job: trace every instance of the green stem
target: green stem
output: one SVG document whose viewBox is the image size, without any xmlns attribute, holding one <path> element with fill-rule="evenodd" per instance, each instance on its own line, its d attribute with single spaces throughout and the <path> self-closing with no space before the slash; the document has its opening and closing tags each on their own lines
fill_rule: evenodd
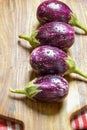
<svg viewBox="0 0 87 130">
<path fill-rule="evenodd" d="M 30 41 L 30 37 L 28 35 L 20 34 L 18 37 L 25 40 Z"/>
<path fill-rule="evenodd" d="M 78 74 L 85 78 L 87 78 L 87 74 L 85 74 L 80 70 L 77 68 L 75 68 L 74 73 Z"/>
<path fill-rule="evenodd" d="M 79 22 L 77 17 L 76 14 L 72 13 L 71 16 L 71 18 L 69 22 L 70 25 L 75 26 L 83 30 L 83 32 L 84 30 L 86 34 L 87 32 L 87 28 L 85 27 Z"/>
<path fill-rule="evenodd" d="M 87 28 L 85 28 L 81 23 L 80 25 L 79 21 L 77 21 L 75 26 L 79 27 L 81 29 L 86 33 L 87 33 Z"/>
<path fill-rule="evenodd" d="M 32 98 L 37 94 L 43 90 L 40 90 L 37 88 L 41 86 L 34 83 L 36 80 L 36 78 L 34 79 L 28 83 L 27 84 L 24 88 L 25 89 L 17 89 L 13 90 L 15 89 L 11 89 L 9 90 L 13 93 L 21 94 L 25 94 L 28 98 Z"/>
<path fill-rule="evenodd" d="M 13 93 L 24 94 L 25 94 L 25 90 L 23 89 L 14 89 L 16 90 L 11 89 L 9 90 Z"/>
<path fill-rule="evenodd" d="M 39 42 L 36 38 L 37 32 L 38 31 L 34 32 L 31 36 L 21 34 L 20 36 L 19 34 L 19 38 L 23 39 L 28 41 L 33 48 L 37 48 L 35 47 L 39 46 L 40 43 Z"/>
<path fill-rule="evenodd" d="M 80 70 L 76 67 L 75 61 L 69 56 L 65 59 L 67 66 L 68 64 L 68 70 L 63 74 L 66 75 L 71 73 L 75 73 L 80 75 L 85 78 L 87 78 L 87 74 L 85 74 Z"/>
</svg>

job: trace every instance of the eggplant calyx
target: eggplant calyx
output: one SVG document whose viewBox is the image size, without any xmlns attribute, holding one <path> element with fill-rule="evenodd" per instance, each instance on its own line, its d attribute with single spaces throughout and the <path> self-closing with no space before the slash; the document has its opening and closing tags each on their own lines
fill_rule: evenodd
<svg viewBox="0 0 87 130">
<path fill-rule="evenodd" d="M 71 18 L 69 22 L 70 25 L 75 26 L 81 29 L 86 33 L 87 33 L 87 28 L 82 25 L 79 21 L 76 15 L 77 14 L 72 13 L 70 14 Z"/>
<path fill-rule="evenodd" d="M 65 60 L 68 66 L 68 70 L 63 74 L 66 75 L 71 73 L 75 73 L 80 75 L 85 78 L 87 78 L 87 74 L 84 74 L 81 70 L 77 68 L 75 63 L 73 59 L 72 58 L 68 56 L 69 57 Z"/>
<path fill-rule="evenodd" d="M 40 87 L 40 85 L 34 84 L 34 83 L 36 79 L 36 78 L 30 82 L 26 85 L 24 89 L 13 89 L 15 90 L 11 89 L 9 90 L 13 93 L 21 94 L 25 94 L 27 97 L 31 99 L 40 92 L 43 90 L 39 90 L 38 87 Z"/>
<path fill-rule="evenodd" d="M 35 31 L 35 32 L 31 34 L 31 36 L 26 35 L 22 34 L 21 33 L 18 37 L 25 40 L 29 41 L 30 45 L 34 48 L 37 48 L 35 47 L 39 46 L 40 43 L 39 42 L 36 38 L 36 36 L 38 32 L 39 31 Z"/>
<path fill-rule="evenodd" d="M 74 72 L 74 71 L 76 67 L 74 66 L 76 66 L 74 61 L 69 55 L 68 58 L 65 59 L 67 66 L 68 64 L 68 70 L 63 74 L 65 75 L 69 74 L 73 72 Z"/>
</svg>

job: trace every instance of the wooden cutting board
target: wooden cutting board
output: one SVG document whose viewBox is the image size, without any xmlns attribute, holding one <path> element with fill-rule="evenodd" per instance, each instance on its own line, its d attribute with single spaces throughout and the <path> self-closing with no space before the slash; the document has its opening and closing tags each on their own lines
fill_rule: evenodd
<svg viewBox="0 0 87 130">
<path fill-rule="evenodd" d="M 39 24 L 36 18 L 36 10 L 38 6 L 41 1 L 39 0 L 0 0 L 0 115 L 9 118 L 16 119 L 20 121 L 24 124 L 24 129 L 27 130 L 70 130 L 72 129 L 70 125 L 70 120 L 73 113 L 84 106 L 86 107 L 87 101 L 87 80 L 75 74 L 71 74 L 71 75 L 66 77 L 69 82 L 69 93 L 63 103 L 57 104 L 59 103 L 53 104 L 48 104 L 37 102 L 33 102 L 26 98 L 25 96 L 12 94 L 9 92 L 9 88 L 20 88 L 25 86 L 27 82 L 28 82 L 35 77 L 35 73 L 33 72 L 31 67 L 29 63 L 29 57 L 31 48 L 27 41 L 22 40 L 20 41 L 19 42 L 18 35 L 22 33 L 29 34 L 30 34 L 37 28 Z M 76 62 L 77 66 L 83 71 L 87 74 L 87 35 L 84 35 L 83 31 L 79 29 L 75 28 L 76 32 L 74 45 L 70 48 L 69 53 Z M 87 0 L 63 0 L 64 2 L 68 4 L 73 11 L 78 15 L 78 19 L 83 23 L 83 25 L 87 26 Z"/>
</svg>

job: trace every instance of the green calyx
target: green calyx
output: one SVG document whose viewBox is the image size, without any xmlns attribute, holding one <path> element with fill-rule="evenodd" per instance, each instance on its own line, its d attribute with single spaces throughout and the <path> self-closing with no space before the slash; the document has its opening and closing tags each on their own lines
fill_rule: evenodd
<svg viewBox="0 0 87 130">
<path fill-rule="evenodd" d="M 63 74 L 66 75 L 71 73 L 75 73 L 80 75 L 85 78 L 87 78 L 87 74 L 85 74 L 80 70 L 76 67 L 75 61 L 70 57 L 68 56 L 67 60 L 66 58 L 65 60 L 68 66 L 68 70 Z"/>
<path fill-rule="evenodd" d="M 31 98 L 35 97 L 35 95 L 36 95 L 43 90 L 39 90 L 38 87 L 40 87 L 40 85 L 34 84 L 34 83 L 36 79 L 35 77 L 35 79 L 28 83 L 25 87 L 26 88 L 20 89 L 14 89 L 16 90 L 11 89 L 9 90 L 13 93 L 21 94 L 25 94 L 28 98 L 33 99 Z"/>
<path fill-rule="evenodd" d="M 39 46 L 40 43 L 39 42 L 36 38 L 38 31 L 35 31 L 35 32 L 31 34 L 31 36 L 26 35 L 22 34 L 19 35 L 19 38 L 29 41 L 30 45 L 34 48 L 37 48 L 35 47 Z"/>
<path fill-rule="evenodd" d="M 87 28 L 82 25 L 79 21 L 76 15 L 77 14 L 71 13 L 70 16 L 71 14 L 71 18 L 69 22 L 70 25 L 75 26 L 81 29 L 86 33 L 87 33 Z"/>
<path fill-rule="evenodd" d="M 75 63 L 69 55 L 67 59 L 65 59 L 65 60 L 68 66 L 68 70 L 66 71 L 64 75 L 72 73 L 75 69 L 76 68 L 75 65 L 76 67 Z"/>
</svg>

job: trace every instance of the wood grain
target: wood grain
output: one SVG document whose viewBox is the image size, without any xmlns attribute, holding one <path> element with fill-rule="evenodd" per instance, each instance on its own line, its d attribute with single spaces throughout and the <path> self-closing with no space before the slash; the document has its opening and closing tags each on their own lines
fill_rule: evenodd
<svg viewBox="0 0 87 130">
<path fill-rule="evenodd" d="M 39 24 L 36 18 L 36 11 L 37 7 L 41 1 L 39 0 L 0 0 L 0 115 L 19 120 L 23 122 L 25 126 L 25 130 L 70 130 L 72 129 L 70 125 L 70 119 L 74 112 L 84 106 L 86 107 L 87 101 L 87 80 L 77 75 L 73 74 L 69 76 L 66 77 L 69 82 L 70 87 L 68 96 L 67 97 L 64 101 L 63 103 L 57 104 L 48 104 L 37 102 L 33 102 L 28 99 L 24 96 L 11 94 L 9 91 L 9 88 L 20 88 L 25 86 L 27 82 L 29 82 L 35 75 L 32 71 L 32 69 L 29 63 L 30 46 L 27 42 L 23 40 L 19 41 L 18 36 L 21 33 L 30 34 L 37 28 Z M 69 51 L 69 53 L 76 62 L 77 65 L 82 71 L 87 72 L 87 36 L 79 29 L 75 28 L 76 33 L 75 38 L 75 42 L 74 44 Z M 86 26 L 87 26 L 87 1 L 85 0 L 62 0 L 70 6 L 73 11 L 77 14 L 80 21 L 81 22 Z"/>
</svg>

